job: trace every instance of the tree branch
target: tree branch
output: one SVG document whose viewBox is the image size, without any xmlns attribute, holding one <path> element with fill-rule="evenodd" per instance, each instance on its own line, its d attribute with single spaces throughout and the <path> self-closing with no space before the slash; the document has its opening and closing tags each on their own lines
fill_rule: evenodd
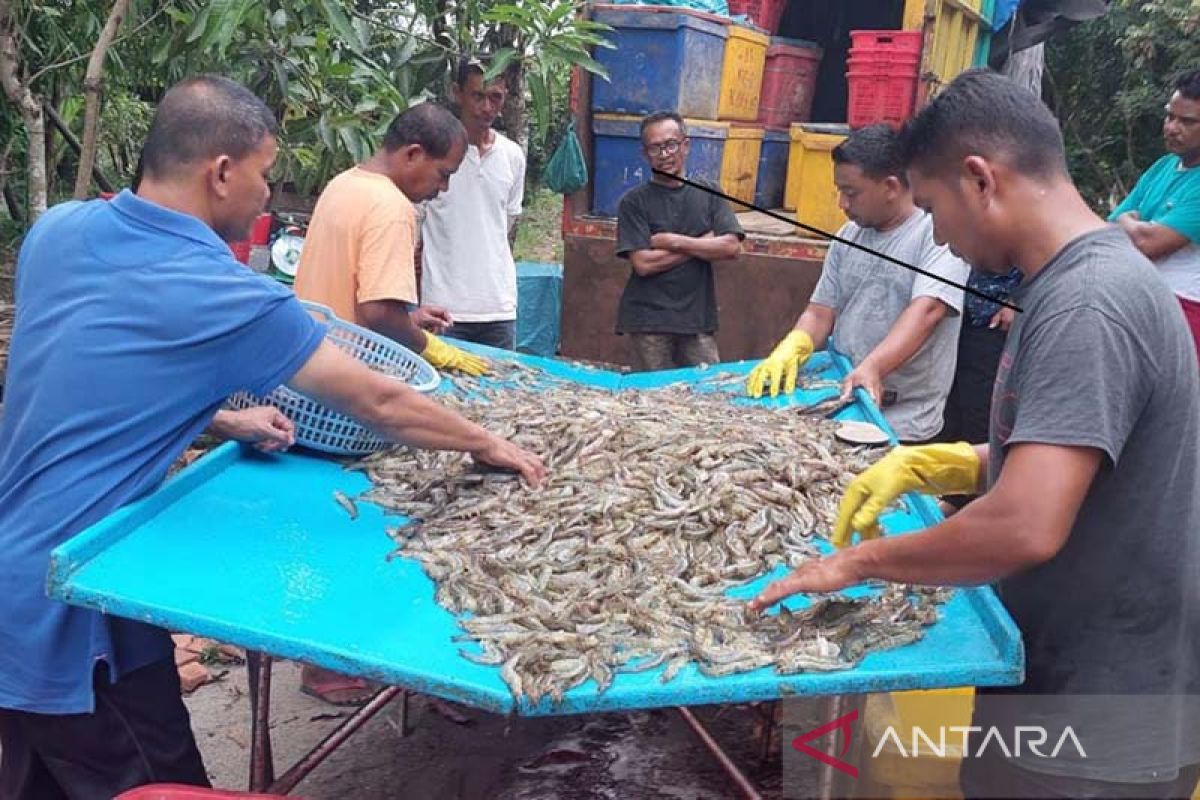
<svg viewBox="0 0 1200 800">
<path fill-rule="evenodd" d="M 45 128 L 40 101 L 29 88 L 31 84 L 19 79 L 20 53 L 17 42 L 20 32 L 16 27 L 12 4 L 7 0 L 0 0 L 0 85 L 12 103 L 19 109 L 26 132 L 27 142 L 27 186 L 30 218 L 35 219 L 48 207 L 45 143 Z"/>
<path fill-rule="evenodd" d="M 74 152 L 78 155 L 82 150 L 82 144 L 52 105 L 45 103 L 42 107 L 46 117 Z M 113 186 L 94 163 L 92 169 L 93 178 L 103 191 L 114 191 Z"/>
<path fill-rule="evenodd" d="M 129 0 L 114 0 L 106 22 L 93 48 L 86 71 L 83 84 L 85 100 L 84 129 L 74 192 L 75 199 L 86 199 L 91 184 L 91 175 L 96 159 L 99 114 L 104 64 L 107 52 L 111 45 L 128 9 Z"/>
<path fill-rule="evenodd" d="M 171 2 L 165 2 L 154 13 L 132 30 L 111 42 L 109 47 L 114 47 L 128 40 L 147 27 L 158 17 L 171 7 Z M 34 73 L 27 82 L 31 87 L 38 78 L 51 71 L 83 61 L 91 57 L 90 53 L 78 55 L 57 63 L 46 66 Z"/>
</svg>

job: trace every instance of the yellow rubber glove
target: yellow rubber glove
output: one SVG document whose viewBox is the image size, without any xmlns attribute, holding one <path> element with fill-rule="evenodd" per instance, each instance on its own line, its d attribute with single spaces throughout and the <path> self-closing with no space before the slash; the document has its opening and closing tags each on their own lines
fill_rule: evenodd
<svg viewBox="0 0 1200 800">
<path fill-rule="evenodd" d="M 897 447 L 854 479 L 849 486 L 841 502 L 831 542 L 838 548 L 849 546 L 854 531 L 859 531 L 861 540 L 878 537 L 881 531 L 877 521 L 880 514 L 900 495 L 912 491 L 933 495 L 971 494 L 977 491 L 981 462 L 973 447 L 965 442 Z"/>
<path fill-rule="evenodd" d="M 487 362 L 483 359 L 451 345 L 431 334 L 426 333 L 427 341 L 426 347 L 420 355 L 427 360 L 430 364 L 439 369 L 452 369 L 460 371 L 468 375 L 477 376 L 484 374 L 488 371 Z"/>
<path fill-rule="evenodd" d="M 775 347 L 771 354 L 751 371 L 747 380 L 747 393 L 754 398 L 762 397 L 765 384 L 770 383 L 770 396 L 775 398 L 781 389 L 786 395 L 794 392 L 799 370 L 812 355 L 814 346 L 808 334 L 802 330 L 793 330 Z"/>
</svg>

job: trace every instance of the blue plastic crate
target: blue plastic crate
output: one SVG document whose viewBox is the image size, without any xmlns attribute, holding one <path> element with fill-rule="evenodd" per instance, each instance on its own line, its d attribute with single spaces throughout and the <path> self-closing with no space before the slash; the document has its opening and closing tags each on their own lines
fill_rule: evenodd
<svg viewBox="0 0 1200 800">
<path fill-rule="evenodd" d="M 594 152 L 594 167 L 592 213 L 600 216 L 616 217 L 621 197 L 632 188 L 649 180 L 652 174 L 641 147 L 639 128 L 641 118 L 621 115 L 607 115 L 597 114 L 593 116 Z M 690 151 L 686 169 L 689 177 L 706 180 L 715 185 L 719 184 L 723 154 L 729 127 L 728 123 L 686 119 L 685 123 L 690 141 Z"/>
<path fill-rule="evenodd" d="M 773 209 L 782 208 L 786 182 L 790 137 L 788 131 L 773 131 L 769 130 L 765 132 L 760 154 L 754 204 L 762 208 Z"/>
<path fill-rule="evenodd" d="M 593 111 L 642 115 L 661 110 L 672 110 L 685 117 L 716 119 L 727 29 L 713 17 L 672 7 L 646 6 L 636 9 L 596 10 L 594 20 L 615 28 L 610 37 L 615 49 L 597 48 L 595 57 L 609 72 L 610 80 L 594 79 L 592 83 Z"/>
</svg>

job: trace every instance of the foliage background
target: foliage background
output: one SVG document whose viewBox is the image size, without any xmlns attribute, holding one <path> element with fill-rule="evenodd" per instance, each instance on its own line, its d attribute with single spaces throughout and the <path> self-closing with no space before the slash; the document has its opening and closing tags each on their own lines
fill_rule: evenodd
<svg viewBox="0 0 1200 800">
<path fill-rule="evenodd" d="M 566 111 L 567 84 L 573 65 L 603 72 L 589 54 L 594 46 L 606 46 L 603 28 L 580 18 L 578 0 L 408 0 L 160 0 L 135 0 L 107 59 L 98 167 L 117 186 L 129 185 L 155 102 L 170 85 L 190 73 L 218 72 L 246 84 L 271 107 L 283 124 L 277 185 L 309 196 L 334 174 L 367 156 L 392 118 L 409 105 L 429 99 L 448 100 L 450 71 L 460 56 L 484 51 L 501 54 L 496 72 L 511 84 L 504 117 L 509 133 L 531 150 L 530 179 L 536 181 L 548 142 L 555 143 Z M 82 128 L 82 82 L 88 54 L 111 6 L 111 0 L 9 0 L 19 32 L 21 71 L 34 91 L 78 134 Z M 10 199 L 8 217 L 18 216 L 27 190 L 22 122 L 11 103 L 0 98 L 1 178 Z M 77 158 L 59 133 L 50 130 L 48 176 L 51 203 L 65 198 L 71 191 Z"/>
<path fill-rule="evenodd" d="M 1139 175 L 1164 153 L 1161 137 L 1163 107 L 1169 98 L 1174 77 L 1187 70 L 1200 68 L 1200 0 L 1114 0 L 1107 15 L 1073 28 L 1066 36 L 1051 41 L 1047 48 L 1044 96 L 1062 123 L 1071 174 L 1093 207 L 1106 212 L 1131 190 Z"/>
<path fill-rule="evenodd" d="M 284 146 L 278 182 L 302 194 L 314 192 L 335 172 L 366 155 L 391 117 L 412 102 L 447 97 L 450 67 L 458 55 L 483 50 L 500 53 L 514 99 L 503 120 L 509 134 L 528 143 L 531 203 L 544 165 L 565 128 L 568 78 L 573 64 L 596 68 L 587 54 L 604 33 L 579 23 L 577 0 L 543 3 L 521 0 L 135 0 L 108 56 L 100 128 L 99 168 L 117 187 L 129 184 L 154 104 L 164 89 L 180 77 L 199 71 L 222 72 L 251 86 L 284 121 Z M 1108 15 L 1078 26 L 1049 43 L 1043 95 L 1062 121 L 1072 172 L 1088 199 L 1102 212 L 1127 192 L 1140 173 L 1162 153 L 1160 126 L 1171 79 L 1184 69 L 1200 67 L 1200 0 L 1113 0 Z M 82 81 L 86 58 L 111 6 L 111 0 L 9 0 L 20 34 L 21 73 L 35 91 L 78 136 L 82 128 Z M 21 119 L 8 99 L 0 99 L 0 183 L 6 202 L 0 206 L 0 233 L 19 234 L 26 190 L 25 139 Z M 77 157 L 60 133 L 49 128 L 47 169 L 51 203 L 65 198 L 71 191 Z"/>
</svg>

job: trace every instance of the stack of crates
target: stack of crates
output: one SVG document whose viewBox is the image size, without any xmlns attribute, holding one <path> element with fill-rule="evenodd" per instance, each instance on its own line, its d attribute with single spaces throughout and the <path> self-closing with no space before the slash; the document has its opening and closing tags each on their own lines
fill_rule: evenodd
<svg viewBox="0 0 1200 800">
<path fill-rule="evenodd" d="M 932 17 L 933 23 L 930 34 L 932 48 L 925 61 L 924 68 L 930 75 L 934 89 L 949 82 L 956 75 L 975 64 L 978 53 L 980 21 L 991 17 L 991 3 L 980 0 L 933 0 L 927 5 L 926 14 Z M 912 27 L 917 28 L 915 19 Z M 906 18 L 906 28 L 910 21 Z"/>
<path fill-rule="evenodd" d="M 754 203 L 761 208 L 776 209 L 783 205 L 788 164 L 789 142 L 788 127 L 794 123 L 808 121 L 816 88 L 818 69 L 823 53 L 822 48 L 813 42 L 772 36 L 767 52 L 757 122 L 764 127 L 764 139 L 760 157 Z"/>
<path fill-rule="evenodd" d="M 912 115 L 916 99 L 923 37 L 922 31 L 851 31 L 852 46 L 849 51 L 847 77 L 849 90 L 848 121 L 852 129 L 882 122 L 898 127 Z"/>
<path fill-rule="evenodd" d="M 834 166 L 832 151 L 849 135 L 849 127 L 843 124 L 800 123 L 791 125 L 789 132 L 790 145 L 784 201 L 784 209 L 794 210 L 798 222 L 826 233 L 835 233 L 847 220 L 839 205 L 838 191 L 834 182 Z M 801 235 L 821 238 L 809 231 L 804 231 Z"/>
<path fill-rule="evenodd" d="M 591 212 L 601 216 L 616 217 L 620 196 L 650 178 L 650 168 L 640 148 L 639 124 L 643 115 L 662 110 L 674 111 L 684 118 L 692 144 L 687 169 L 689 176 L 714 183 L 725 193 L 749 204 L 755 195 L 764 129 L 757 122 L 762 80 L 769 40 L 767 34 L 722 17 L 675 6 L 627 6 L 597 5 L 593 7 L 594 19 L 615 29 L 610 37 L 615 49 L 598 49 L 594 57 L 609 71 L 610 80 L 592 79 L 592 102 L 595 163 Z"/>
</svg>

